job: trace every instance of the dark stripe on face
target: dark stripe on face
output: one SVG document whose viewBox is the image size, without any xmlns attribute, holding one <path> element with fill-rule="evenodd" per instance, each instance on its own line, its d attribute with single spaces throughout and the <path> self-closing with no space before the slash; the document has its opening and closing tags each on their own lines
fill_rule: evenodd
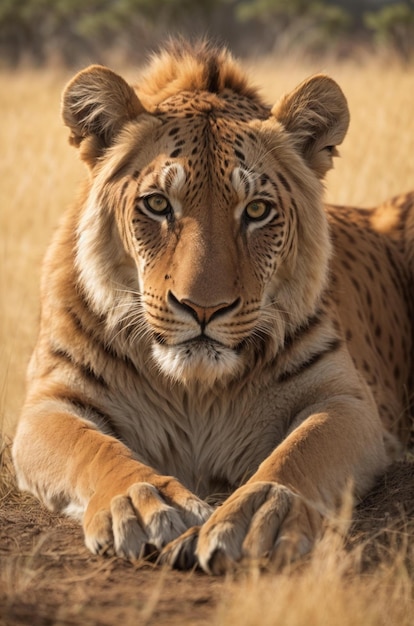
<svg viewBox="0 0 414 626">
<path fill-rule="evenodd" d="M 239 161 L 244 163 L 245 161 L 245 157 L 244 153 L 239 150 L 235 149 L 234 151 L 235 155 L 238 159 Z"/>
<path fill-rule="evenodd" d="M 285 189 L 286 191 L 291 192 L 291 188 L 290 185 L 285 177 L 279 172 L 278 171 L 277 176 L 278 178 L 281 183 Z"/>
</svg>

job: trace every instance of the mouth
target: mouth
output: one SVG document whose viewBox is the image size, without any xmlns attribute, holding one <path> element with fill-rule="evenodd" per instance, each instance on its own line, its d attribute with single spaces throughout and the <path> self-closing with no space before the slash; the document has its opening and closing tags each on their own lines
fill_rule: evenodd
<svg viewBox="0 0 414 626">
<path fill-rule="evenodd" d="M 230 348 L 223 343 L 209 337 L 203 333 L 201 334 L 186 340 L 180 342 L 175 344 L 168 344 L 166 340 L 162 335 L 158 334 L 154 334 L 154 341 L 162 346 L 169 346 L 173 348 L 200 347 L 221 348 L 228 349 Z"/>
<path fill-rule="evenodd" d="M 211 338 L 204 334 L 200 334 L 200 335 L 191 339 L 185 341 L 177 345 L 186 347 L 187 346 L 201 347 L 218 348 L 229 348 L 226 345 L 216 340 L 211 339 Z"/>
<path fill-rule="evenodd" d="M 153 356 L 161 372 L 171 380 L 179 381 L 186 384 L 196 380 L 210 387 L 218 381 L 237 375 L 242 367 L 240 356 L 235 350 L 202 334 L 177 344 L 169 345 L 163 337 L 157 337 L 153 345 Z"/>
</svg>

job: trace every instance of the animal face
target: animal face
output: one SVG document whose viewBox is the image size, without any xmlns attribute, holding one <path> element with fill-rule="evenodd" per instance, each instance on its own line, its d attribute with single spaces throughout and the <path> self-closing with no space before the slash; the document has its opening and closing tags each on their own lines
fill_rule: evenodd
<svg viewBox="0 0 414 626">
<path fill-rule="evenodd" d="M 116 285 L 137 295 L 135 301 L 125 306 L 123 321 L 127 327 L 135 323 L 134 341 L 145 338 L 157 367 L 167 376 L 185 383 L 198 380 L 208 385 L 240 374 L 260 353 L 275 352 L 283 344 L 289 325 L 312 313 L 325 278 L 329 252 L 326 220 L 321 205 L 321 177 L 330 165 L 332 150 L 328 136 L 315 148 L 315 139 L 307 130 L 300 98 L 284 101 L 271 112 L 257 100 L 227 88 L 221 93 L 183 91 L 165 99 L 151 112 L 143 109 L 134 91 L 108 69 L 95 67 L 82 74 L 68 87 L 64 109 L 75 138 L 87 135 L 82 154 L 91 167 L 93 180 L 87 206 L 79 228 L 78 266 L 88 290 L 100 311 L 115 305 L 111 300 L 108 271 Z M 81 100 L 93 77 L 93 84 L 108 82 L 95 97 L 100 103 L 97 114 Z M 127 101 L 122 108 L 124 121 L 114 120 L 113 93 L 121 84 Z M 320 81 L 328 81 L 325 99 L 337 94 L 337 85 L 324 77 L 317 77 L 314 88 L 321 89 Z M 106 105 L 109 111 L 106 119 L 98 121 Z M 111 108 L 106 104 L 107 91 L 112 95 Z M 321 128 L 321 134 L 327 133 L 327 122 Z M 92 278 L 90 267 L 96 267 Z"/>
</svg>

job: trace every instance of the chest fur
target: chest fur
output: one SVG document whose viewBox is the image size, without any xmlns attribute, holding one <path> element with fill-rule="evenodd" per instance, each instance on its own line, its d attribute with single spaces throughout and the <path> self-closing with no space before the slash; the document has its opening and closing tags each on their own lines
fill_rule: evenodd
<svg viewBox="0 0 414 626">
<path fill-rule="evenodd" d="M 283 438 L 290 417 L 284 399 L 271 398 L 253 387 L 220 389 L 215 392 L 204 393 L 196 387 L 190 390 L 170 388 L 168 395 L 140 380 L 139 389 L 130 381 L 129 388 L 112 400 L 113 406 L 108 407 L 112 415 L 115 434 L 133 449 L 139 459 L 161 473 L 173 475 L 189 488 L 202 497 L 225 493 L 247 479 Z"/>
</svg>

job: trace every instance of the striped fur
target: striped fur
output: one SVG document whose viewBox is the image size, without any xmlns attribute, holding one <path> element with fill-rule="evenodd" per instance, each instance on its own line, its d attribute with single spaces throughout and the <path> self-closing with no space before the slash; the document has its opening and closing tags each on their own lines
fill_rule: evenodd
<svg viewBox="0 0 414 626">
<path fill-rule="evenodd" d="M 198 562 L 206 572 L 220 573 L 242 558 L 265 558 L 276 564 L 307 552 L 321 532 L 323 520 L 340 502 L 344 489 L 351 485 L 359 498 L 385 468 L 398 439 L 408 440 L 412 361 L 413 195 L 402 197 L 373 210 L 322 206 L 322 180 L 346 132 L 349 116 L 345 98 L 336 83 L 326 76 L 313 76 L 271 108 L 264 103 L 229 54 L 204 43 L 194 47 L 179 41 L 160 54 L 135 88 L 107 68 L 92 66 L 74 77 L 63 95 L 63 118 L 90 174 L 82 197 L 66 214 L 45 258 L 42 283 L 42 312 L 39 339 L 29 367 L 27 396 L 12 451 L 21 488 L 31 491 L 53 509 L 75 516 L 83 522 L 86 543 L 93 552 L 138 558 L 155 549 L 162 560 L 186 568 Z"/>
</svg>

